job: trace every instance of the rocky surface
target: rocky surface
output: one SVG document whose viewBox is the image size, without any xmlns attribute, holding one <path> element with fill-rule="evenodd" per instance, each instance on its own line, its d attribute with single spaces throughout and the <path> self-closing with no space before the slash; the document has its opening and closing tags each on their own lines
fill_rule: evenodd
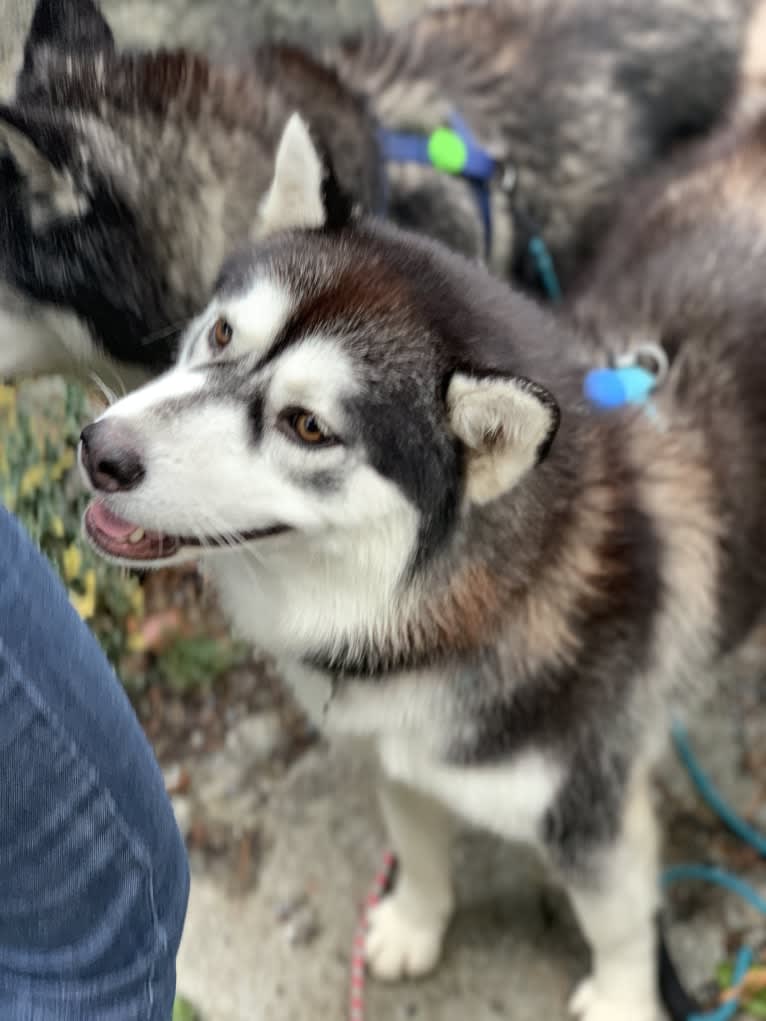
<svg viewBox="0 0 766 1021">
<path fill-rule="evenodd" d="M 179 961 L 179 988 L 199 1005 L 206 1021 L 342 1021 L 346 1013 L 349 950 L 359 907 L 386 845 L 375 803 L 372 767 L 357 750 L 325 747 L 298 716 L 268 665 L 255 661 L 245 665 L 219 689 L 188 698 L 149 698 L 141 713 L 160 756 L 181 828 L 187 838 L 193 873 L 190 909 Z M 563 1021 L 570 986 L 587 968 L 587 953 L 565 900 L 528 853 L 475 834 L 464 834 L 455 851 L 460 910 L 449 935 L 445 961 L 433 979 L 390 988 L 370 984 L 368 1021 L 498 1021 Z M 241 48 L 262 34 L 302 35 L 310 25 L 331 31 L 372 21 L 372 0 L 105 0 L 104 6 L 123 42 L 171 45 L 184 42 L 226 50 Z M 713 701 L 694 728 L 694 742 L 723 792 L 766 827 L 764 691 L 742 683 Z M 691 984 L 703 993 L 715 966 L 742 939 L 764 940 L 763 921 L 729 898 L 696 887 L 671 894 L 672 944 Z M 738 869 L 766 892 L 766 869 L 731 839 L 703 808 L 671 754 L 657 784 L 667 838 L 666 861 L 714 861 Z M 18 41 L 29 16 L 32 0 L 0 0 L 0 72 L 7 85 L 19 53 Z M 391 0 L 380 4 L 383 17 L 397 17 L 417 5 Z"/>
</svg>

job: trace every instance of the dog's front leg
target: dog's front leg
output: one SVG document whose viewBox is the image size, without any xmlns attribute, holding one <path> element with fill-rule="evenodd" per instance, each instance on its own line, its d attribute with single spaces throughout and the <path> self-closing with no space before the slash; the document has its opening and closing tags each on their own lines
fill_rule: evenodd
<svg viewBox="0 0 766 1021">
<path fill-rule="evenodd" d="M 398 878 L 393 892 L 371 911 L 366 946 L 367 961 L 373 974 L 380 979 L 392 980 L 426 974 L 436 966 L 440 957 L 444 936 L 453 909 L 453 897 L 450 870 L 451 818 L 441 805 L 404 784 L 384 778 L 381 790 L 381 805 L 391 841 L 399 863 Z"/>
<path fill-rule="evenodd" d="M 593 969 L 591 977 L 581 984 L 571 1002 L 571 1011 L 583 1021 L 656 1021 L 661 1015 L 657 999 L 657 956 L 655 918 L 658 905 L 658 847 L 657 830 L 647 782 L 633 783 L 627 800 L 619 838 L 609 850 L 599 855 L 597 864 L 589 873 L 589 878 L 568 876 L 568 885 L 574 906 L 592 949 Z"/>
</svg>

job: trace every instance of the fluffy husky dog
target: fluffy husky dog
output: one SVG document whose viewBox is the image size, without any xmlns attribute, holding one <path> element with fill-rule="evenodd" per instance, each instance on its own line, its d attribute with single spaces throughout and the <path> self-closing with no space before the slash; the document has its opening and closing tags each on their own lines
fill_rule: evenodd
<svg viewBox="0 0 766 1021">
<path fill-rule="evenodd" d="M 619 198 L 637 175 L 655 165 L 680 138 L 706 130 L 726 105 L 736 81 L 751 0 L 545 0 L 526 6 L 505 0 L 433 10 L 399 30 L 329 48 L 314 56 L 281 46 L 264 46 L 247 67 L 222 66 L 192 54 L 118 54 L 108 26 L 93 0 L 38 0 L 14 97 L 0 113 L 0 378 L 77 368 L 109 375 L 116 367 L 129 385 L 170 365 L 182 326 L 199 311 L 226 253 L 257 235 L 280 136 L 291 110 L 298 109 L 332 155 L 340 181 L 354 202 L 436 236 L 471 256 L 485 255 L 485 225 L 470 181 L 417 164 L 384 164 L 377 126 L 425 137 L 458 113 L 499 173 L 487 186 L 492 212 L 491 264 L 498 272 L 536 283 L 528 254 L 530 233 L 539 229 L 553 254 L 564 286 L 595 247 Z"/>
<path fill-rule="evenodd" d="M 654 914 L 658 907 L 657 838 L 648 777 L 664 743 L 670 704 L 746 638 L 765 603 L 766 573 L 763 508 L 766 504 L 766 347 L 762 342 L 763 308 L 746 331 L 706 317 L 673 320 L 679 328 L 707 335 L 707 361 L 688 373 L 676 359 L 677 385 L 658 396 L 655 418 L 635 410 L 604 417 L 583 405 L 581 368 L 569 362 L 563 325 L 473 263 L 423 238 L 322 203 L 337 188 L 296 114 L 281 141 L 268 216 L 278 230 L 228 262 L 213 300 L 186 333 L 176 368 L 113 406 L 83 433 L 79 462 L 95 495 L 83 524 L 93 546 L 115 562 L 152 567 L 200 557 L 237 629 L 278 658 L 303 704 L 329 733 L 369 737 L 380 751 L 385 814 L 401 867 L 398 885 L 373 914 L 367 947 L 370 967 L 382 979 L 425 973 L 436 964 L 453 904 L 448 864 L 450 820 L 455 817 L 537 846 L 565 883 L 593 950 L 593 972 L 571 1003 L 585 1021 L 656 1021 Z M 651 274 L 660 310 L 662 287 L 676 288 L 686 265 L 676 252 L 676 274 Z M 753 230 L 753 210 L 743 198 L 742 231 Z M 753 308 L 763 306 L 763 289 L 752 289 Z"/>
</svg>

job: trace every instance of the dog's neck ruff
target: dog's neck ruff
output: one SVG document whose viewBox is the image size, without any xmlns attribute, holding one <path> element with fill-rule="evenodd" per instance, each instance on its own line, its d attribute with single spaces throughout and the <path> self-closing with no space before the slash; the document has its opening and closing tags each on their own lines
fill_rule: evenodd
<svg viewBox="0 0 766 1021">
<path fill-rule="evenodd" d="M 396 131 L 381 127 L 379 131 L 379 142 L 384 161 L 388 163 L 414 163 L 432 167 L 441 172 L 462 178 L 470 185 L 474 193 L 484 229 L 486 259 L 491 258 L 493 238 L 491 187 L 493 182 L 499 180 L 501 186 L 510 196 L 514 193 L 518 176 L 512 166 L 498 161 L 478 142 L 464 119 L 454 112 L 450 119 L 450 127 L 439 127 L 429 135 Z M 523 213 L 514 201 L 511 207 L 517 231 L 525 237 L 524 248 L 531 256 L 548 298 L 554 303 L 560 299 L 561 291 L 551 254 L 530 217 Z"/>
</svg>

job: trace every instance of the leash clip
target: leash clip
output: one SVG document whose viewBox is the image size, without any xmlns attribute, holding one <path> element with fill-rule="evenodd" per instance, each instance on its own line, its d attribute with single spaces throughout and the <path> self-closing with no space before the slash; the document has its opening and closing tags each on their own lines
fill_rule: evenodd
<svg viewBox="0 0 766 1021">
<path fill-rule="evenodd" d="M 509 197 L 515 193 L 518 181 L 518 172 L 514 164 L 510 162 L 503 162 L 498 164 L 497 176 L 501 190 Z"/>
<path fill-rule="evenodd" d="M 646 341 L 624 354 L 617 356 L 614 361 L 615 368 L 619 369 L 637 367 L 649 373 L 655 379 L 654 388 L 659 387 L 665 380 L 669 371 L 669 360 L 666 352 L 660 344 L 650 341 Z"/>
</svg>

